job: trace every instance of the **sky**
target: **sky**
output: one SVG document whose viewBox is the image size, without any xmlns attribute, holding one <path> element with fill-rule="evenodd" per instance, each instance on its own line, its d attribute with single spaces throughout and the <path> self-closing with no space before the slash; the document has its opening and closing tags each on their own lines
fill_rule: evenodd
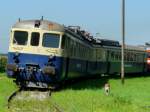
<svg viewBox="0 0 150 112">
<path fill-rule="evenodd" d="M 42 15 L 45 19 L 69 26 L 70 25 L 74 25 L 81 26 L 83 30 L 84 29 L 91 33 L 91 34 L 95 36 L 97 32 L 98 33 L 99 33 L 100 38 L 102 38 L 121 41 L 121 1 L 123 0 L 2 0 L 0 3 L 0 53 L 7 53 L 8 51 L 10 31 L 11 27 L 20 17 L 22 21 L 23 20 L 34 19 L 40 19 Z M 150 41 L 150 0 L 125 0 L 126 2 L 126 30 L 125 35 L 126 33 L 125 40 L 126 44 L 135 45 L 144 45 L 145 43 Z"/>
</svg>

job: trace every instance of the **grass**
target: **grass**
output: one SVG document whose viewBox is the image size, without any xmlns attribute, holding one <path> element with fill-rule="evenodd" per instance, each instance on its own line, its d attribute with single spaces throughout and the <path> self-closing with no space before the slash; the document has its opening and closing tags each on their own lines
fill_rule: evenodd
<svg viewBox="0 0 150 112">
<path fill-rule="evenodd" d="M 128 112 L 149 112 L 150 110 L 150 84 L 150 77 L 139 77 L 133 78 L 131 77 L 127 79 L 124 86 L 121 85 L 120 79 L 116 79 L 110 78 L 109 82 L 111 86 L 111 93 L 108 97 L 104 95 L 104 91 L 101 85 L 101 83 L 106 79 L 104 78 L 96 80 L 90 80 L 70 86 L 70 87 L 60 92 L 56 92 L 53 96 L 53 100 L 57 102 L 58 102 L 59 106 L 64 109 L 65 112 Z M 81 86 L 83 88 L 76 89 Z"/>
<path fill-rule="evenodd" d="M 0 86 L 0 112 L 6 111 L 15 112 L 57 112 L 57 111 L 56 107 L 63 111 L 64 112 L 149 112 L 150 110 L 150 76 L 128 77 L 127 77 L 125 81 L 125 85 L 121 85 L 121 81 L 120 81 L 119 77 L 105 77 L 97 79 L 86 80 L 79 82 L 70 84 L 59 91 L 54 92 L 51 97 L 44 100 L 29 99 L 21 100 L 14 100 L 13 99 L 11 109 L 9 110 L 6 109 L 7 99 L 8 95 L 17 88 L 16 87 L 12 82 L 12 81 L 4 76 L 6 74 L 0 74 Z M 103 86 L 108 80 L 111 86 L 111 92 L 109 96 L 106 96 L 104 93 Z"/>
<path fill-rule="evenodd" d="M 7 78 L 5 73 L 0 73 L 0 112 L 3 112 L 7 111 L 7 101 L 8 97 L 11 93 L 17 89 L 17 88 L 13 82 L 12 80 Z"/>
</svg>

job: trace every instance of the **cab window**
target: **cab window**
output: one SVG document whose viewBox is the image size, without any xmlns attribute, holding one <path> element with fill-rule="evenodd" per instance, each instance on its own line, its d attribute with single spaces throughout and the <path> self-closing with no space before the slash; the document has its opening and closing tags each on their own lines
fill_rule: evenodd
<svg viewBox="0 0 150 112">
<path fill-rule="evenodd" d="M 42 43 L 43 47 L 57 48 L 59 47 L 60 35 L 58 34 L 45 33 L 43 36 L 43 42 Z"/>
<path fill-rule="evenodd" d="M 36 32 L 33 32 L 31 35 L 31 43 L 29 43 L 33 46 L 38 46 L 39 44 L 39 42 L 40 34 Z"/>
<path fill-rule="evenodd" d="M 64 49 L 65 47 L 65 43 L 67 36 L 65 35 L 62 36 L 61 48 Z"/>
<path fill-rule="evenodd" d="M 14 34 L 13 40 L 13 44 L 18 45 L 27 45 L 28 37 L 28 32 L 24 31 L 15 31 Z"/>
</svg>

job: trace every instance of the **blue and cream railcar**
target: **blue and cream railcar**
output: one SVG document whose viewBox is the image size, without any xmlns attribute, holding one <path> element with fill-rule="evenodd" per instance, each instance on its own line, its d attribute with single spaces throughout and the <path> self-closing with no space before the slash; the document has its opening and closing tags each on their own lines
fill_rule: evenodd
<svg viewBox="0 0 150 112">
<path fill-rule="evenodd" d="M 47 84 L 60 80 L 62 72 L 62 64 L 63 60 L 62 53 L 63 52 L 61 48 L 62 35 L 64 34 L 64 30 L 63 26 L 57 24 L 52 22 L 46 21 L 31 20 L 29 21 L 20 21 L 18 22 L 12 27 L 11 32 L 10 44 L 9 48 L 8 59 L 8 63 L 7 68 L 9 77 L 10 76 L 15 77 L 18 79 L 16 81 L 22 84 L 34 85 L 35 84 L 37 86 L 42 84 L 42 86 L 47 87 Z"/>
<path fill-rule="evenodd" d="M 97 74 L 113 74 L 120 73 L 121 67 L 120 69 L 121 59 L 121 47 L 118 41 L 106 40 L 103 39 L 97 40 L 92 37 L 86 32 L 82 30 L 78 27 L 72 26 L 68 27 L 52 22 L 45 20 L 29 20 L 25 21 L 19 21 L 12 27 L 11 32 L 9 48 L 8 57 L 7 72 L 9 77 L 15 77 L 17 84 L 28 87 L 32 87 L 47 88 L 53 84 L 58 84 L 62 82 L 71 78 L 85 77 L 90 76 Z M 125 50 L 125 73 L 141 73 L 146 71 L 145 65 L 146 63 L 146 54 L 145 50 L 138 47 L 134 48 L 128 45 Z"/>
<path fill-rule="evenodd" d="M 94 62 L 94 59 L 92 51 L 92 47 L 89 43 L 88 41 L 84 41 L 83 38 L 72 31 L 67 27 L 65 27 L 56 23 L 44 20 L 30 20 L 26 21 L 19 21 L 12 27 L 11 32 L 10 42 L 8 56 L 7 72 L 9 77 L 15 77 L 17 83 L 23 85 L 23 86 L 34 87 L 47 87 L 53 83 L 57 83 L 67 79 L 69 78 L 73 78 L 78 77 L 85 75 L 85 73 L 91 73 L 94 71 L 91 69 L 87 69 L 90 63 Z"/>
</svg>

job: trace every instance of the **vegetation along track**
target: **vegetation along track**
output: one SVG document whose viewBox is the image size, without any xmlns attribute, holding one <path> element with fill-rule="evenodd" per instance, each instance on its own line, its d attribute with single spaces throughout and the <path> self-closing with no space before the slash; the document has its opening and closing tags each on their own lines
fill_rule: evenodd
<svg viewBox="0 0 150 112">
<path fill-rule="evenodd" d="M 12 108 L 11 107 L 11 104 L 12 100 L 16 99 L 14 98 L 19 99 L 25 100 L 28 99 L 28 96 L 26 94 L 28 93 L 29 94 L 29 99 L 35 99 L 33 98 L 40 100 L 47 98 L 49 98 L 49 100 L 52 94 L 51 93 L 52 91 L 48 89 L 38 89 L 38 92 L 37 89 L 31 88 L 24 88 L 20 87 L 19 89 L 15 91 L 9 96 L 8 101 L 8 109 Z M 52 108 L 57 112 L 63 112 L 63 110 L 57 105 L 59 104 L 54 103 L 56 102 L 51 101 Z"/>
</svg>

